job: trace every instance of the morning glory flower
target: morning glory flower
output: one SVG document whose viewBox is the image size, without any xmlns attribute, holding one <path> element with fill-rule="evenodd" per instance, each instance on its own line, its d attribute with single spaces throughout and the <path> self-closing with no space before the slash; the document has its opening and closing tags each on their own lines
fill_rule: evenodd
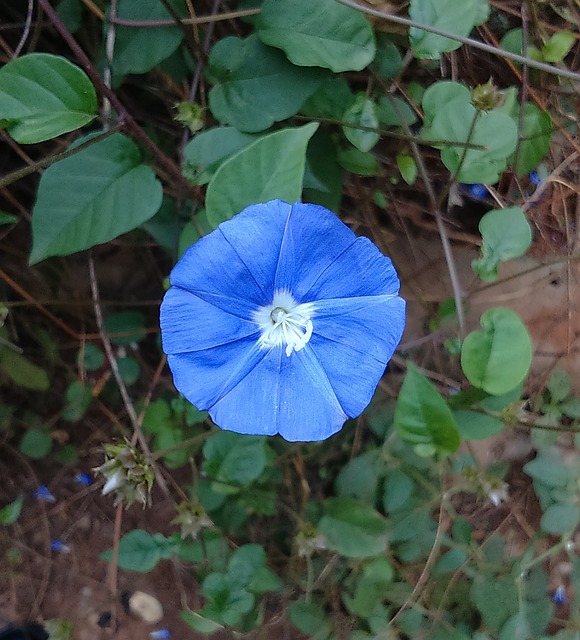
<svg viewBox="0 0 580 640">
<path fill-rule="evenodd" d="M 273 201 L 248 207 L 188 249 L 170 274 L 171 285 L 161 305 L 162 344 L 178 390 L 200 410 L 207 410 L 218 427 L 244 434 L 269 435 L 279 433 L 289 441 L 324 440 L 340 429 L 346 419 L 358 416 L 366 407 L 403 333 L 405 302 L 398 296 L 399 280 L 391 262 L 368 238 L 358 237 L 331 212 L 318 205 Z"/>
</svg>

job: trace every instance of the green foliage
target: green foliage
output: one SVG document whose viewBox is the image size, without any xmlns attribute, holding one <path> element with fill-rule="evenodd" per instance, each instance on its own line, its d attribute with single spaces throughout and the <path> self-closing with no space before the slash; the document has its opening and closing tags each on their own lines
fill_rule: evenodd
<svg viewBox="0 0 580 640">
<path fill-rule="evenodd" d="M 561 431 L 578 432 L 580 402 L 567 375 L 555 370 L 543 391 L 533 394 L 525 383 L 533 354 L 526 327 L 510 309 L 490 309 L 481 316 L 481 327 L 463 340 L 450 290 L 431 316 L 427 330 L 443 335 L 448 350 L 411 346 L 412 361 L 394 360 L 384 392 L 379 390 L 362 418 L 325 443 L 303 444 L 214 430 L 208 416 L 171 391 L 160 371 L 156 319 L 139 295 L 160 296 L 160 287 L 129 288 L 122 308 L 110 306 L 100 270 L 105 333 L 113 346 L 117 367 L 134 405 L 152 456 L 123 444 L 105 445 L 116 454 L 100 467 L 109 483 L 120 468 L 133 481 L 132 498 L 147 506 L 154 460 L 161 474 L 185 479 L 176 517 L 158 533 L 155 522 L 128 532 L 119 540 L 119 567 L 145 574 L 167 560 L 182 563 L 200 586 L 195 610 L 184 607 L 180 618 L 197 634 L 268 634 L 272 614 L 283 611 L 297 630 L 315 640 L 383 638 L 387 627 L 394 637 L 463 640 L 544 639 L 555 611 L 548 594 L 555 576 L 545 571 L 567 556 L 572 570 L 568 592 L 578 591 L 580 567 L 571 547 L 580 518 L 578 454 L 562 448 Z M 41 172 L 32 213 L 31 265 L 55 256 L 68 256 L 128 234 L 106 253 L 94 252 L 93 260 L 107 260 L 128 280 L 121 254 L 129 247 L 152 262 L 163 280 L 177 255 L 249 204 L 277 198 L 321 203 L 341 215 L 360 234 L 390 239 L 393 223 L 410 201 L 423 202 L 423 182 L 432 181 L 443 211 L 458 183 L 498 185 L 491 191 L 501 207 L 480 218 L 481 255 L 471 264 L 480 281 L 495 282 L 501 262 L 523 256 L 531 244 L 530 171 L 541 164 L 540 179 L 547 178 L 554 120 L 575 134 L 568 84 L 539 81 L 540 73 L 528 70 L 529 97 L 552 84 L 551 114 L 531 102 L 518 102 L 519 85 L 495 87 L 492 81 L 473 87 L 473 74 L 462 75 L 463 56 L 457 56 L 453 81 L 438 79 L 437 73 L 460 42 L 418 27 L 385 34 L 384 24 L 334 0 L 266 0 L 240 3 L 239 9 L 260 6 L 260 15 L 210 24 L 201 12 L 199 25 L 113 26 L 105 18 L 102 29 L 80 2 L 62 1 L 57 9 L 92 58 L 94 79 L 111 53 L 112 85 L 128 112 L 102 111 L 108 123 L 99 122 L 96 88 L 74 60 L 44 52 L 21 55 L 0 68 L 0 125 L 17 144 L 42 143 L 29 154 Z M 32 461 L 50 457 L 68 464 L 80 453 L 76 446 L 57 447 L 56 430 L 78 430 L 104 404 L 127 424 L 109 365 L 95 333 L 72 348 L 70 362 L 53 335 L 31 329 L 27 311 L 15 308 L 9 328 L 0 327 L 0 382 L 11 390 L 10 402 L 0 404 L 1 433 Z M 480 526 L 478 514 L 490 514 L 517 491 L 505 465 L 478 470 L 469 455 L 455 454 L 462 440 L 483 440 L 514 424 L 530 429 L 537 456 L 525 464 L 541 509 L 539 529 L 519 557 L 513 557 L 514 540 Z M 428 27 L 467 37 L 491 15 L 488 0 L 410 0 L 408 17 Z M 563 18 L 549 39 L 530 22 L 528 57 L 564 66 L 575 40 L 566 8 L 553 2 L 549 9 Z M 118 0 L 115 17 L 131 21 L 165 21 L 191 17 L 189 2 L 159 0 Z M 43 263 L 35 273 L 46 277 L 48 297 L 56 294 L 85 261 L 83 257 Z M 496 2 L 487 26 L 506 49 L 522 54 L 522 29 L 510 30 Z M 0 211 L 2 234 L 26 233 L 20 212 Z M 0 509 L 0 524 L 9 525 L 19 520 L 22 497 Z M 69 326 L 90 335 L 90 306 Z M 416 216 L 408 214 L 408 238 L 414 240 Z M 573 630 L 556 634 L 557 640 L 579 640 Z M 485 60 L 469 48 L 469 58 L 475 66 Z M 395 404 L 399 370 L 407 370 Z M 11 303 L 0 307 L 0 326 Z M 147 493 L 137 492 L 145 472 Z M 398 264 L 406 286 L 407 269 Z M 467 222 L 457 215 L 459 232 Z M 62 314 L 67 326 L 71 305 Z M 42 52 L 43 37 L 33 43 Z M 100 557 L 112 561 L 112 549 Z"/>
<path fill-rule="evenodd" d="M 245 132 L 256 132 L 265 130 L 274 123 L 285 119 L 295 114 L 306 99 L 314 93 L 326 75 L 322 70 L 296 67 L 289 62 L 280 51 L 265 45 L 254 35 L 244 40 L 236 37 L 229 37 L 219 41 L 211 51 L 208 70 L 208 76 L 213 85 L 209 95 L 209 105 L 216 119 Z"/>
<path fill-rule="evenodd" d="M 374 556 L 384 552 L 387 542 L 387 527 L 385 519 L 377 512 L 368 505 L 354 499 L 345 497 L 330 498 L 324 502 L 324 514 L 319 523 L 319 530 L 325 536 L 327 547 L 347 557 L 362 558 Z"/>
<path fill-rule="evenodd" d="M 499 395 L 509 392 L 522 382 L 529 370 L 532 358 L 532 347 L 528 332 L 516 313 L 506 308 L 496 308 L 484 313 L 479 321 L 483 330 L 471 332 L 464 341 L 461 353 L 461 366 L 468 380 L 475 386 L 493 395 Z"/>
<path fill-rule="evenodd" d="M 0 524 L 7 526 L 12 524 L 16 522 L 20 515 L 22 508 L 24 497 L 22 493 L 17 499 L 0 509 Z"/>
<path fill-rule="evenodd" d="M 409 16 L 416 21 L 457 35 L 468 36 L 476 23 L 478 12 L 479 0 L 464 0 L 459 4 L 451 0 L 410 0 Z M 442 53 L 452 51 L 462 46 L 460 42 L 412 26 L 409 33 L 410 43 L 416 58 L 439 59 Z"/>
<path fill-rule="evenodd" d="M 79 68 L 63 58 L 48 54 L 36 53 L 26 55 L 11 61 L 0 69 L 0 122 L 15 141 L 24 144 L 38 143 L 79 128 L 89 123 L 95 118 L 97 110 L 97 101 L 94 88 L 86 74 Z"/>
<path fill-rule="evenodd" d="M 231 157 L 222 164 L 211 179 L 207 189 L 206 202 L 209 223 L 216 227 L 251 203 L 264 202 L 277 197 L 290 202 L 298 200 L 301 194 L 306 158 L 306 150 L 308 142 L 316 130 L 317 124 L 311 123 L 300 128 L 280 130 L 260 138 Z"/>
<path fill-rule="evenodd" d="M 394 419 L 397 430 L 402 439 L 419 446 L 427 453 L 436 452 L 447 454 L 454 452 L 458 448 L 460 442 L 456 424 L 452 414 L 444 399 L 430 382 L 418 370 L 412 363 L 408 363 L 408 370 L 399 395 Z"/>
<path fill-rule="evenodd" d="M 532 241 L 532 235 L 531 228 L 521 208 L 517 207 L 512 207 L 503 209 L 490 211 L 483 216 L 479 224 L 479 230 L 482 236 L 482 244 L 481 257 L 471 263 L 475 272 L 479 274 L 482 280 L 490 282 L 497 278 L 499 264 L 503 261 L 519 257 L 526 252 Z"/>
<path fill-rule="evenodd" d="M 33 244 L 29 262 L 33 264 L 51 256 L 71 254 L 108 241 L 135 228 L 153 216 L 159 208 L 162 198 L 162 188 L 152 169 L 143 163 L 138 147 L 128 138 L 121 134 L 115 134 L 97 141 L 72 156 L 56 162 L 45 171 L 40 181 L 32 221 Z"/>
<path fill-rule="evenodd" d="M 337 4 L 332 0 L 318 0 L 314 6 L 309 0 L 265 0 L 262 5 L 258 28 L 258 35 L 265 44 L 281 48 L 293 64 L 308 67 L 324 67 L 336 73 L 353 70 L 359 71 L 371 63 L 375 55 L 375 44 L 373 31 L 364 16 L 352 8 Z"/>
</svg>

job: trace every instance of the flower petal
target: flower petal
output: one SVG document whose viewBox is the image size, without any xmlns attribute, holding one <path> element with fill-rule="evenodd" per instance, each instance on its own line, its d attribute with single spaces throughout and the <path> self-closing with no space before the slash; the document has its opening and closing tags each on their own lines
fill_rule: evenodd
<svg viewBox="0 0 580 640">
<path fill-rule="evenodd" d="M 334 298 L 349 298 L 363 296 L 388 295 L 396 295 L 399 290 L 400 284 L 395 270 L 390 259 L 382 254 L 379 250 L 368 238 L 360 237 L 323 270 L 305 294 L 302 301 L 306 302 Z"/>
<path fill-rule="evenodd" d="M 309 343 L 332 385 L 334 391 L 344 412 L 350 417 L 358 416 L 369 403 L 386 366 L 401 338 L 405 322 L 405 303 L 400 297 L 388 295 L 347 299 L 317 301 L 313 319 L 314 331 Z"/>
<path fill-rule="evenodd" d="M 199 351 L 226 344 L 259 333 L 259 327 L 256 323 L 228 313 L 188 291 L 179 287 L 174 286 L 168 290 L 161 305 L 160 318 L 163 349 L 165 353 L 172 354 Z"/>
<path fill-rule="evenodd" d="M 303 303 L 305 295 L 325 270 L 349 247 L 355 242 L 356 236 L 336 215 L 321 206 L 310 204 L 294 203 L 288 217 L 284 232 L 276 274 L 275 290 L 285 289 L 291 291 L 296 300 Z"/>
<path fill-rule="evenodd" d="M 281 201 L 277 200 L 262 204 L 250 206 L 230 220 L 223 223 L 212 233 L 202 238 L 186 251 L 174 268 L 170 277 L 171 284 L 193 292 L 205 298 L 207 293 L 221 296 L 222 300 L 242 298 L 257 305 L 270 304 L 273 294 L 273 279 L 281 245 L 284 226 L 291 206 Z"/>
<path fill-rule="evenodd" d="M 308 347 L 287 357 L 281 347 L 273 347 L 257 366 L 210 409 L 210 414 L 218 426 L 240 433 L 258 435 L 272 435 L 279 432 L 288 441 L 310 441 L 326 439 L 340 429 L 347 417 L 341 408 L 330 383 L 316 358 Z"/>
<path fill-rule="evenodd" d="M 265 356 L 267 352 L 260 349 L 254 336 L 201 351 L 168 355 L 168 363 L 173 374 L 175 387 L 195 406 L 201 410 L 209 409 L 233 387 L 239 383 Z M 245 398 L 248 404 L 252 403 L 253 398 Z"/>
</svg>

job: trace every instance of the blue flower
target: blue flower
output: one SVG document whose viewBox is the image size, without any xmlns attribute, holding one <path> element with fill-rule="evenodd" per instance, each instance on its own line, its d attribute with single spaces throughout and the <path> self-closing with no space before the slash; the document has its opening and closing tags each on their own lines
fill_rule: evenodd
<svg viewBox="0 0 580 640">
<path fill-rule="evenodd" d="M 289 441 L 324 440 L 340 429 L 346 419 L 357 416 L 366 408 L 404 330 L 404 301 L 398 296 L 399 280 L 391 262 L 366 238 L 357 236 L 332 213 L 320 206 L 275 200 L 264 204 L 252 205 L 189 248 L 171 272 L 171 285 L 161 306 L 162 343 L 178 390 L 201 411 L 207 409 L 217 426 L 243 434 L 270 435 L 279 433 Z"/>
<path fill-rule="evenodd" d="M 51 504 L 55 503 L 56 499 L 49 489 L 45 484 L 42 484 L 35 490 L 34 495 L 35 499 L 39 502 L 43 502 Z"/>
<path fill-rule="evenodd" d="M 482 200 L 486 199 L 489 195 L 489 191 L 485 184 L 474 183 L 476 184 L 463 184 L 461 185 L 466 191 L 469 196 L 475 200 Z"/>
</svg>

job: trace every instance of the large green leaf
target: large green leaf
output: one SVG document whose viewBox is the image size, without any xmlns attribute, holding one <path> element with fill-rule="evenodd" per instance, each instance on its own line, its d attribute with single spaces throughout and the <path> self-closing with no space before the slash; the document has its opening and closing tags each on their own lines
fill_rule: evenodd
<svg viewBox="0 0 580 640">
<path fill-rule="evenodd" d="M 262 5 L 258 28 L 258 35 L 266 44 L 281 48 L 295 65 L 325 67 L 336 73 L 352 70 L 363 70 L 375 57 L 375 43 L 371 25 L 359 11 L 330 0 L 265 0 Z"/>
<path fill-rule="evenodd" d="M 507 308 L 494 308 L 484 313 L 480 320 L 482 331 L 473 331 L 465 338 L 461 353 L 461 366 L 468 380 L 475 386 L 493 395 L 498 395 L 506 393 L 521 383 L 526 377 L 530 367 L 532 358 L 532 346 L 527 330 L 515 312 Z"/>
<path fill-rule="evenodd" d="M 324 515 L 321 519 L 318 526 L 320 532 L 324 535 L 327 547 L 347 557 L 360 558 L 375 556 L 384 552 L 387 542 L 387 520 L 369 505 L 363 502 L 348 497 L 328 498 L 324 503 Z"/>
<path fill-rule="evenodd" d="M 117 25 L 115 32 L 115 46 L 113 60 L 113 69 L 115 74 L 120 75 L 145 73 L 170 56 L 177 48 L 183 38 L 183 31 L 177 26 L 158 26 L 154 28 L 136 27 Z M 117 7 L 117 17 L 127 20 L 144 21 L 171 20 L 172 17 L 165 7 L 163 3 L 158 0 L 140 0 L 136 3 L 132 0 L 119 0 Z M 183 2 L 171 2 L 176 7 L 179 14 L 186 15 L 180 10 Z"/>
<path fill-rule="evenodd" d="M 451 411 L 442 396 L 419 370 L 409 361 L 406 376 L 400 391 L 394 417 L 395 426 L 401 438 L 413 444 L 426 446 L 444 454 L 452 453 L 459 447 L 460 439 L 456 424 Z"/>
<path fill-rule="evenodd" d="M 427 135 L 428 139 L 454 142 L 469 143 L 481 147 L 468 149 L 464 146 L 444 145 L 441 151 L 441 158 L 446 167 L 453 173 L 457 173 L 457 180 L 466 183 L 480 183 L 493 184 L 499 179 L 499 175 L 505 169 L 517 143 L 517 127 L 513 119 L 506 114 L 498 111 L 478 112 L 474 106 L 461 97 L 452 101 L 436 112 Z"/>
<path fill-rule="evenodd" d="M 510 207 L 502 209 L 489 211 L 480 219 L 479 228 L 483 242 L 481 252 L 481 257 L 472 262 L 472 267 L 484 281 L 494 281 L 498 275 L 498 269 L 500 262 L 521 256 L 526 252 L 532 242 L 532 235 L 531 228 L 522 209 L 518 207 Z"/>
<path fill-rule="evenodd" d="M 414 21 L 437 28 L 444 31 L 462 36 L 468 36 L 476 23 L 478 11 L 479 0 L 438 0 L 411 0 L 409 10 L 409 17 Z M 417 28 L 411 27 L 409 35 L 411 45 L 416 58 L 439 59 L 442 53 L 452 51 L 460 47 L 460 42 Z"/>
<path fill-rule="evenodd" d="M 121 134 L 113 134 L 70 157 L 55 163 L 46 170 L 40 181 L 32 218 L 33 245 L 30 260 L 31 265 L 53 255 L 68 255 L 108 241 L 135 228 L 153 216 L 161 205 L 162 197 L 162 187 L 151 168 L 143 163 L 138 147 L 128 138 Z"/>
<path fill-rule="evenodd" d="M 209 183 L 206 196 L 206 207 L 209 222 L 215 227 L 237 213 L 250 204 L 268 201 L 277 198 L 292 203 L 300 198 L 304 173 L 306 150 L 308 143 L 318 126 L 315 122 L 299 128 L 284 129 L 260 138 L 222 164 Z"/>
<path fill-rule="evenodd" d="M 97 99 L 93 85 L 84 72 L 64 58 L 49 54 L 35 53 L 20 57 L 4 65 L 0 70 L 0 119 L 13 139 L 22 144 L 38 143 L 84 126 L 96 117 L 97 107 Z"/>
<path fill-rule="evenodd" d="M 245 132 L 257 132 L 267 129 L 275 122 L 283 120 L 297 113 L 301 106 L 316 90 L 327 74 L 324 70 L 300 68 L 290 63 L 281 52 L 263 44 L 255 34 L 243 40 L 236 37 L 227 37 L 220 40 L 212 47 L 207 74 L 213 86 L 209 93 L 209 106 L 215 118 Z"/>
</svg>

